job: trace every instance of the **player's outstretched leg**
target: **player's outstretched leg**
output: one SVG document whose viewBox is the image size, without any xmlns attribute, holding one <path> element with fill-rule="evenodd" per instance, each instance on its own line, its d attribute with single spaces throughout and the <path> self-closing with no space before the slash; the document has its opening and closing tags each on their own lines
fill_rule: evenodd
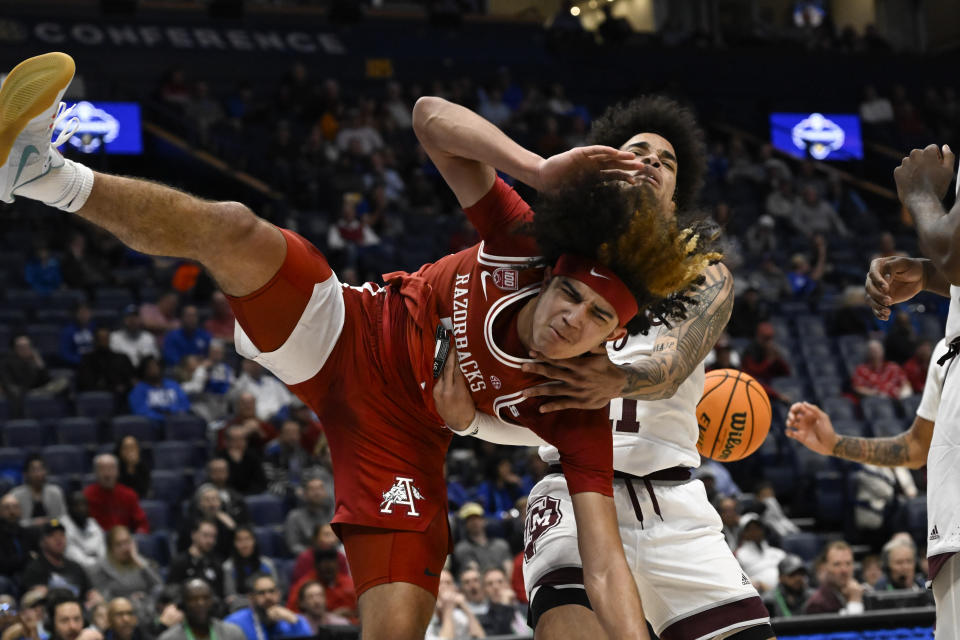
<svg viewBox="0 0 960 640">
<path fill-rule="evenodd" d="M 143 253 L 193 259 L 203 264 L 227 293 L 238 296 L 251 293 L 269 281 L 283 262 L 287 245 L 279 230 L 257 217 L 247 207 L 235 202 L 209 202 L 156 183 L 96 173 L 83 165 L 62 157 L 50 140 L 57 119 L 67 126 L 56 142 L 61 145 L 70 135 L 69 111 L 63 113 L 60 100 L 73 78 L 75 64 L 68 55 L 54 52 L 28 59 L 13 68 L 0 89 L 0 201 L 13 202 L 15 197 L 26 197 L 68 212 L 74 212 L 117 236 L 124 244 Z"/>
<path fill-rule="evenodd" d="M 432 594 L 417 585 L 401 582 L 394 582 L 373 587 L 361 595 L 359 602 L 363 640 L 422 640 L 427 630 L 436 605 L 436 599 Z"/>
</svg>

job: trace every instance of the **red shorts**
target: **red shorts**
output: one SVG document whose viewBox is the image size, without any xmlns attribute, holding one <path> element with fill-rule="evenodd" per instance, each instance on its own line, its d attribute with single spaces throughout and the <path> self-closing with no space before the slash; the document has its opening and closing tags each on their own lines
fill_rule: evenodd
<svg viewBox="0 0 960 640">
<path fill-rule="evenodd" d="M 452 545 L 446 512 L 438 512 L 424 531 L 394 531 L 348 524 L 339 524 L 337 529 L 345 548 L 357 596 L 377 585 L 396 582 L 407 582 L 421 587 L 436 596 L 438 591 L 440 575 Z"/>
</svg>

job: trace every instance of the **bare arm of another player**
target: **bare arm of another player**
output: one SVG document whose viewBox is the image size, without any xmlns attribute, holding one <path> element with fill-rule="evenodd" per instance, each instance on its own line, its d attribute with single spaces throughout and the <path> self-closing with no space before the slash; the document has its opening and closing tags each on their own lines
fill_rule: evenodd
<svg viewBox="0 0 960 640">
<path fill-rule="evenodd" d="M 949 298 L 950 283 L 944 274 L 940 272 L 931 260 L 924 258 L 894 257 L 875 258 L 871 263 L 865 282 L 867 299 L 875 316 L 882 320 L 889 320 L 891 306 L 910 299 L 921 291 L 927 291 Z"/>
<path fill-rule="evenodd" d="M 624 172 L 641 168 L 643 164 L 634 154 L 607 147 L 597 146 L 579 148 L 545 159 L 517 144 L 494 125 L 470 110 L 437 97 L 426 96 L 419 99 L 413 108 L 413 123 L 414 131 L 425 150 L 464 209 L 474 205 L 489 191 L 495 180 L 495 169 L 502 171 L 540 191 L 560 187 L 568 182 L 572 174 L 582 171 L 607 171 L 609 177 L 631 181 L 631 176 Z"/>
<path fill-rule="evenodd" d="M 917 416 L 908 430 L 898 436 L 883 438 L 869 438 L 845 436 L 836 433 L 828 415 L 815 405 L 805 402 L 792 404 L 787 419 L 787 435 L 815 452 L 856 462 L 889 467 L 904 466 L 916 469 L 925 466 L 935 423 Z"/>
<path fill-rule="evenodd" d="M 680 386 L 711 351 L 729 319 L 734 304 L 733 276 L 723 264 L 711 265 L 704 273 L 705 280 L 693 294 L 695 302 L 688 311 L 687 319 L 657 338 L 653 354 L 626 365 L 614 365 L 607 357 L 606 350 L 579 358 L 562 361 L 550 360 L 539 356 L 542 362 L 524 365 L 524 370 L 559 380 L 560 384 L 541 385 L 524 391 L 526 396 L 560 396 L 557 400 L 544 405 L 544 412 L 573 408 L 588 409 L 602 408 L 613 398 L 620 397 L 637 400 L 658 400 L 672 397 Z"/>
<path fill-rule="evenodd" d="M 571 495 L 578 531 L 578 545 L 583 565 L 585 587 L 591 604 L 609 638 L 648 640 L 648 636 L 642 607 L 634 578 L 626 563 L 613 499 L 595 492 L 584 492 Z"/>
<path fill-rule="evenodd" d="M 197 261 L 206 267 L 227 295 L 241 296 L 254 292 L 268 282 L 280 268 L 286 255 L 286 242 L 277 228 L 258 217 L 244 205 L 234 202 L 210 202 L 150 181 L 95 173 L 93 188 L 87 201 L 77 214 L 112 233 L 128 247 L 145 254 L 185 258 Z"/>
</svg>

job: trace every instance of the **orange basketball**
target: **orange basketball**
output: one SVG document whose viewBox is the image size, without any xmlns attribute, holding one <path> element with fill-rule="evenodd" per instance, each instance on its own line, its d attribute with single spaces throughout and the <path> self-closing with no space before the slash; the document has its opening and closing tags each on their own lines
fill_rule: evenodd
<svg viewBox="0 0 960 640">
<path fill-rule="evenodd" d="M 697 406 L 699 433 L 697 446 L 701 455 L 723 463 L 744 459 L 758 449 L 766 438 L 771 424 L 771 405 L 768 395 L 759 383 L 746 373 L 732 369 L 722 369 L 707 372 L 703 394 Z"/>
</svg>

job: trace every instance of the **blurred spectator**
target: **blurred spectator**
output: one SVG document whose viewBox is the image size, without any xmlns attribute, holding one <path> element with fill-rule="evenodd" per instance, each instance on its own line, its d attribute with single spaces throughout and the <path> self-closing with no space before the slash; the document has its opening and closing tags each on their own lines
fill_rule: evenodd
<svg viewBox="0 0 960 640">
<path fill-rule="evenodd" d="M 134 414 L 143 416 L 158 422 L 162 422 L 166 416 L 190 412 L 190 406 L 188 397 L 178 383 L 173 380 L 163 377 L 159 361 L 152 357 L 147 357 L 141 361 L 139 368 L 138 375 L 141 380 L 131 391 L 128 396 L 128 402 Z"/>
<path fill-rule="evenodd" d="M 739 369 L 741 362 L 740 355 L 733 349 L 728 335 L 725 333 L 720 336 L 713 349 L 704 361 L 707 372 L 708 371 L 719 369 Z"/>
<path fill-rule="evenodd" d="M 804 193 L 811 186 L 819 198 L 823 198 L 827 192 L 827 182 L 823 176 L 817 172 L 817 168 L 809 158 L 801 162 L 795 182 L 796 189 L 802 200 Z M 793 221 L 795 225 L 797 221 Z"/>
<path fill-rule="evenodd" d="M 277 379 L 265 371 L 261 365 L 251 360 L 243 359 L 242 364 L 242 372 L 233 387 L 234 393 L 238 395 L 247 392 L 251 393 L 256 399 L 256 414 L 259 419 L 265 421 L 284 417 L 293 397 L 287 388 Z M 274 437 L 275 433 L 263 441 L 265 442 Z"/>
<path fill-rule="evenodd" d="M 183 378 L 182 387 L 187 394 L 191 404 L 191 410 L 209 423 L 224 419 L 227 415 L 228 399 L 235 377 L 232 367 L 224 361 L 225 353 L 224 343 L 217 339 L 213 339 L 210 344 L 208 356 L 204 361 L 197 356 L 187 356 L 182 363 Z"/>
<path fill-rule="evenodd" d="M 59 356 L 63 362 L 73 366 L 79 365 L 83 356 L 92 352 L 94 339 L 93 334 L 95 327 L 90 308 L 85 302 L 81 302 L 74 308 L 72 321 L 62 328 L 60 338 Z"/>
<path fill-rule="evenodd" d="M 181 324 L 176 314 L 179 301 L 177 291 L 168 291 L 160 296 L 155 303 L 146 303 L 141 306 L 139 311 L 143 329 L 153 333 L 158 339 L 168 332 L 178 328 Z"/>
<path fill-rule="evenodd" d="M 115 597 L 107 605 L 108 629 L 104 636 L 104 640 L 149 640 L 147 635 L 139 624 L 139 618 L 132 601 L 124 597 Z"/>
<path fill-rule="evenodd" d="M 61 267 L 64 282 L 71 289 L 84 289 L 89 294 L 93 293 L 94 289 L 106 282 L 105 267 L 97 255 L 87 252 L 87 238 L 82 232 L 76 232 L 71 237 Z"/>
<path fill-rule="evenodd" d="M 863 599 L 864 586 L 855 580 L 853 574 L 853 552 L 849 545 L 842 541 L 835 541 L 827 545 L 823 555 L 825 561 L 822 584 L 811 596 L 805 605 L 804 614 L 827 613 L 855 614 L 864 612 Z"/>
<path fill-rule="evenodd" d="M 913 356 L 918 343 L 918 338 L 909 313 L 905 311 L 897 311 L 893 316 L 893 320 L 884 341 L 884 348 L 887 358 L 891 361 L 901 365 Z"/>
<path fill-rule="evenodd" d="M 350 109 L 347 113 L 346 121 L 339 131 L 336 137 L 336 145 L 341 152 L 352 151 L 365 157 L 384 147 L 383 139 L 370 120 L 357 109 Z"/>
<path fill-rule="evenodd" d="M 426 640 L 467 640 L 486 637 L 485 631 L 470 609 L 464 595 L 459 591 L 450 572 L 443 569 L 441 575 L 435 613 L 429 624 L 426 635 Z"/>
<path fill-rule="evenodd" d="M 849 232 L 837 212 L 830 203 L 823 199 L 821 194 L 813 185 L 808 185 L 803 188 L 800 199 L 796 201 L 790 219 L 795 229 L 800 233 L 808 237 L 818 234 L 837 236 L 848 236 Z"/>
<path fill-rule="evenodd" d="M 175 366 L 187 355 L 197 355 L 205 358 L 212 337 L 206 330 L 199 326 L 199 318 L 197 308 L 191 304 L 182 308 L 180 327 L 172 330 L 165 335 L 163 343 L 163 359 L 169 366 Z"/>
<path fill-rule="evenodd" d="M 229 486 L 229 462 L 221 456 L 215 456 L 208 461 L 206 467 L 207 480 L 217 489 L 224 512 L 237 523 L 249 523 L 248 509 L 241 493 Z"/>
<path fill-rule="evenodd" d="M 736 551 L 739 545 L 739 541 L 741 528 L 741 517 L 738 510 L 738 502 L 736 498 L 728 496 L 722 496 L 716 504 L 716 507 L 721 519 L 722 525 L 722 532 L 728 545 L 732 551 Z"/>
<path fill-rule="evenodd" d="M 303 584 L 297 592 L 297 599 L 300 612 L 310 625 L 312 631 L 315 635 L 321 626 L 338 626 L 348 625 L 352 624 L 347 618 L 327 611 L 326 606 L 326 597 L 324 587 L 317 581 L 313 580 Z"/>
<path fill-rule="evenodd" d="M 82 491 L 75 491 L 69 495 L 68 513 L 61 518 L 66 533 L 67 541 L 66 556 L 82 565 L 89 573 L 106 555 L 106 539 L 104 531 L 95 520 L 89 514 L 87 498 Z"/>
<path fill-rule="evenodd" d="M 161 100 L 175 107 L 184 108 L 189 104 L 191 97 L 191 91 L 186 79 L 186 76 L 183 70 L 179 68 L 175 68 L 169 72 L 160 87 L 159 92 L 159 96 Z"/>
<path fill-rule="evenodd" d="M 525 482 L 514 472 L 512 461 L 508 458 L 505 457 L 491 460 L 492 473 L 488 473 L 488 477 L 493 474 L 493 478 L 481 483 L 476 492 L 477 499 L 487 512 L 491 513 L 495 517 L 501 518 L 513 508 L 516 501 L 521 497 L 529 494 L 533 486 Z"/>
<path fill-rule="evenodd" d="M 301 427 L 294 419 L 288 419 L 282 424 L 279 435 L 265 447 L 264 470 L 270 492 L 283 497 L 295 497 L 295 487 L 302 486 L 305 477 L 318 469 L 316 463 L 303 447 L 301 441 Z"/>
<path fill-rule="evenodd" d="M 893 107 L 889 99 L 879 96 L 875 87 L 871 85 L 866 85 L 863 90 L 864 94 L 863 100 L 859 106 L 860 117 L 864 123 L 876 131 L 882 128 L 892 126 L 894 119 L 894 114 Z"/>
<path fill-rule="evenodd" d="M 240 427 L 247 439 L 248 445 L 259 451 L 263 451 L 267 442 L 273 440 L 277 434 L 276 429 L 264 418 L 259 417 L 257 397 L 250 391 L 238 391 L 235 385 L 234 390 L 234 415 L 220 430 L 217 435 L 218 446 L 222 447 L 226 446 L 227 429 L 234 426 Z"/>
<path fill-rule="evenodd" d="M 876 591 L 900 590 L 925 591 L 926 577 L 917 573 L 917 549 L 908 534 L 904 537 L 895 537 L 885 544 L 882 550 L 884 576 L 880 578 L 874 587 Z"/>
<path fill-rule="evenodd" d="M 812 593 L 808 585 L 808 571 L 802 559 L 795 555 L 789 554 L 778 564 L 779 581 L 776 588 L 766 594 L 764 600 L 771 617 L 781 618 L 797 616 L 802 614 L 804 605 Z"/>
<path fill-rule="evenodd" d="M 95 482 L 84 489 L 84 494 L 87 498 L 90 514 L 106 532 L 118 525 L 122 525 L 137 533 L 149 533 L 149 524 L 140 504 L 135 490 L 118 483 L 119 465 L 116 456 L 109 454 L 99 454 L 94 460 L 94 470 Z"/>
<path fill-rule="evenodd" d="M 793 228 L 792 217 L 796 201 L 796 196 L 793 182 L 789 180 L 781 180 L 777 185 L 776 189 L 771 192 L 766 198 L 764 210 L 767 216 L 770 216 L 776 224 L 778 221 L 782 228 Z"/>
<path fill-rule="evenodd" d="M 159 353 L 154 335 L 143 329 L 140 311 L 136 305 L 130 304 L 123 311 L 123 328 L 112 332 L 110 336 L 110 350 L 126 355 L 134 367 L 138 367 L 142 359 L 146 357 L 152 357 L 159 358 Z"/>
<path fill-rule="evenodd" d="M 192 578 L 183 586 L 183 624 L 172 624 L 157 640 L 247 640 L 241 629 L 232 623 L 218 619 L 213 616 L 216 603 L 209 581 L 198 578 Z"/>
<path fill-rule="evenodd" d="M 316 528 L 312 541 L 312 547 L 300 553 L 297 557 L 291 575 L 291 583 L 299 582 L 312 571 L 314 571 L 316 562 L 315 551 L 322 552 L 327 549 L 335 549 L 338 553 L 338 571 L 346 576 L 350 575 L 347 560 L 340 541 L 331 525 L 327 523 Z"/>
<path fill-rule="evenodd" d="M 21 512 L 20 505 L 16 497 L 12 493 L 8 493 L 0 499 L 0 594 L 7 593 L 14 594 L 20 592 L 15 582 L 31 559 L 31 553 L 36 547 L 36 541 L 32 533 L 21 525 Z"/>
<path fill-rule="evenodd" d="M 77 598 L 86 599 L 91 596 L 92 585 L 83 567 L 65 556 L 67 540 L 63 524 L 58 519 L 51 519 L 41 529 L 38 557 L 28 563 L 23 572 L 20 586 L 25 591 L 41 584 L 51 589 L 58 588 L 69 589 Z"/>
<path fill-rule="evenodd" d="M 195 521 L 191 530 L 190 537 L 191 543 L 187 550 L 177 555 L 172 559 L 167 577 L 168 583 L 182 583 L 194 578 L 198 578 L 209 584 L 214 593 L 220 598 L 224 598 L 224 586 L 221 562 L 213 553 L 217 543 L 217 524 L 210 520 L 204 519 Z"/>
<path fill-rule="evenodd" d="M 741 338 L 752 337 L 756 335 L 757 324 L 768 320 L 770 316 L 769 307 L 765 301 L 760 298 L 758 290 L 753 287 L 749 287 L 740 295 L 736 296 L 730 320 L 726 329 L 730 336 Z"/>
<path fill-rule="evenodd" d="M 772 534 L 775 542 L 780 541 L 786 536 L 799 533 L 800 529 L 784 512 L 782 506 L 776 496 L 773 485 L 768 481 L 761 481 L 756 486 L 754 490 L 755 501 L 762 505 L 762 520 L 764 524 Z"/>
<path fill-rule="evenodd" d="M 119 462 L 119 471 L 118 482 L 134 490 L 141 499 L 146 498 L 150 490 L 151 482 L 151 467 L 142 456 L 140 445 L 136 438 L 130 434 L 122 438 L 115 448 L 114 453 Z"/>
<path fill-rule="evenodd" d="M 867 555 L 861 562 L 861 571 L 863 583 L 876 590 L 876 586 L 884 576 L 880 558 L 876 555 Z"/>
<path fill-rule="evenodd" d="M 192 99 L 185 107 L 185 114 L 199 132 L 201 141 L 207 142 L 210 129 L 224 117 L 224 112 L 218 100 L 211 97 L 208 85 L 204 82 L 196 82 Z"/>
<path fill-rule="evenodd" d="M 76 382 L 78 391 L 107 391 L 123 397 L 127 395 L 131 389 L 135 372 L 134 367 L 127 355 L 117 351 L 112 347 L 111 332 L 105 327 L 100 327 L 95 330 L 93 348 L 91 352 L 83 356 L 77 373 Z"/>
<path fill-rule="evenodd" d="M 871 532 L 875 537 L 882 537 L 893 527 L 897 525 L 896 518 L 905 500 L 916 496 L 918 492 L 909 468 L 903 467 L 878 466 L 864 463 L 861 467 L 855 470 L 856 491 L 854 511 L 854 523 L 864 538 L 869 539 Z"/>
<path fill-rule="evenodd" d="M 513 633 L 513 622 L 515 614 L 513 607 L 490 601 L 484 590 L 483 578 L 480 572 L 473 568 L 468 568 L 461 572 L 459 581 L 462 592 L 467 602 L 467 606 L 477 619 L 487 635 L 506 635 Z"/>
<path fill-rule="evenodd" d="M 699 478 L 707 474 L 711 477 L 716 493 L 722 496 L 730 496 L 737 498 L 743 493 L 733 478 L 725 465 L 705 457 L 701 457 L 701 465 L 695 470 L 695 475 Z"/>
<path fill-rule="evenodd" d="M 216 290 L 211 296 L 211 314 L 204 325 L 205 330 L 214 338 L 228 344 L 233 344 L 235 327 L 235 317 L 233 312 L 225 295 L 222 291 Z"/>
<path fill-rule="evenodd" d="M 40 354 L 34 347 L 29 337 L 24 334 L 16 334 L 12 341 L 13 351 L 4 358 L 0 367 L 0 385 L 11 403 L 10 412 L 12 418 L 22 414 L 22 401 L 27 392 L 34 391 L 56 393 L 64 391 L 67 386 L 63 379 L 52 379 Z"/>
<path fill-rule="evenodd" d="M 826 260 L 826 241 L 822 235 L 816 234 L 813 239 L 815 250 L 815 263 L 812 269 L 806 256 L 801 253 L 794 254 L 791 258 L 791 267 L 787 275 L 793 299 L 809 301 L 817 297 L 820 291 L 820 282 L 823 276 Z"/>
<path fill-rule="evenodd" d="M 293 419 L 297 421 L 300 426 L 301 440 L 301 445 L 312 458 L 329 469 L 330 465 L 328 444 L 323 429 L 322 424 L 318 421 L 316 416 L 310 408 L 295 398 L 291 405 L 291 414 Z"/>
<path fill-rule="evenodd" d="M 102 634 L 106 633 L 109 629 L 109 619 L 107 611 L 107 604 L 101 600 L 88 609 L 89 626 L 87 628 Z"/>
<path fill-rule="evenodd" d="M 932 354 L 933 346 L 929 340 L 922 340 L 917 345 L 911 357 L 903 365 L 904 372 L 910 382 L 914 394 L 918 394 L 922 393 L 925 386 L 927 372 Z"/>
<path fill-rule="evenodd" d="M 776 224 L 772 216 L 768 215 L 763 215 L 758 218 L 756 223 L 747 229 L 745 238 L 746 240 L 746 248 L 751 261 L 766 254 L 776 253 L 778 243 L 775 228 Z"/>
<path fill-rule="evenodd" d="M 153 609 L 153 600 L 162 585 L 160 577 L 138 553 L 136 542 L 129 529 L 123 526 L 116 526 L 107 533 L 107 555 L 91 573 L 91 581 L 106 599 L 119 598 L 127 598 L 136 604 L 137 609 L 146 614 Z"/>
<path fill-rule="evenodd" d="M 783 376 L 789 376 L 792 371 L 775 340 L 775 328 L 770 322 L 761 322 L 757 327 L 755 339 L 745 350 L 742 356 L 742 370 L 756 379 L 764 388 L 770 397 L 786 402 L 794 400 L 774 390 L 771 385 L 773 378 Z"/>
<path fill-rule="evenodd" d="M 42 245 L 36 248 L 34 257 L 27 261 L 25 265 L 24 276 L 26 282 L 33 291 L 43 294 L 48 294 L 62 287 L 62 278 L 59 260 L 52 255 L 48 247 Z"/>
<path fill-rule="evenodd" d="M 299 555 L 311 545 L 316 527 L 331 522 L 334 511 L 334 501 L 323 479 L 314 477 L 307 480 L 304 486 L 303 506 L 292 510 L 287 516 L 284 526 L 285 539 L 288 550 L 295 555 Z"/>
<path fill-rule="evenodd" d="M 255 494 L 264 492 L 266 488 L 266 480 L 260 455 L 248 445 L 247 430 L 239 425 L 233 425 L 225 428 L 226 435 L 224 448 L 217 452 L 219 456 L 227 460 L 229 471 L 229 478 L 228 482 L 231 487 L 243 494 Z"/>
<path fill-rule="evenodd" d="M 404 100 L 402 86 L 397 82 L 389 82 L 386 88 L 386 96 L 383 102 L 383 109 L 394 122 L 398 129 L 410 129 L 412 126 L 412 107 Z"/>
<path fill-rule="evenodd" d="M 200 521 L 208 521 L 214 523 L 217 529 L 216 544 L 214 548 L 214 554 L 222 560 L 230 557 L 234 550 L 234 535 L 239 524 L 248 524 L 247 521 L 239 523 L 226 512 L 220 499 L 219 491 L 212 484 L 206 483 L 198 487 L 191 502 L 188 513 L 188 517 L 178 529 L 177 550 L 182 552 L 188 548 L 191 540 L 191 533 L 194 529 L 196 523 Z"/>
<path fill-rule="evenodd" d="M 370 225 L 368 217 L 359 215 L 357 211 L 359 198 L 354 194 L 344 194 L 342 201 L 341 214 L 337 222 L 329 227 L 327 239 L 328 248 L 342 256 L 342 263 L 347 266 L 359 269 L 369 269 L 375 265 L 368 263 L 367 257 L 378 255 L 380 242 L 380 238 Z"/>
<path fill-rule="evenodd" d="M 786 556 L 784 551 L 769 544 L 766 539 L 766 526 L 758 513 L 746 513 L 739 520 L 740 529 L 739 542 L 735 555 L 756 589 L 763 595 L 775 587 L 778 581 L 778 565 Z"/>
<path fill-rule="evenodd" d="M 513 559 L 507 542 L 499 538 L 489 539 L 486 533 L 486 520 L 483 507 L 479 504 L 474 502 L 469 502 L 461 507 L 458 516 L 463 524 L 463 538 L 455 547 L 453 555 L 456 566 L 460 567 L 461 571 L 469 567 L 482 571 L 492 568 L 501 568 L 508 571 Z"/>
<path fill-rule="evenodd" d="M 10 618 L 16 615 L 16 610 L 9 609 L 5 612 L 0 614 L 0 637 L 4 640 L 49 640 L 50 635 L 44 625 L 45 610 L 46 587 L 37 587 L 23 594 L 20 603 L 19 614 L 16 621 L 4 630 L 3 626 L 4 618 Z M 0 601 L 0 607 L 5 604 L 13 606 L 15 602 L 6 602 Z"/>
<path fill-rule="evenodd" d="M 250 579 L 250 607 L 239 610 L 227 617 L 226 621 L 238 625 L 243 631 L 247 640 L 276 640 L 283 638 L 312 636 L 312 631 L 309 624 L 304 617 L 296 614 L 279 604 L 281 594 L 275 578 L 266 574 L 257 574 Z"/>
<path fill-rule="evenodd" d="M 841 300 L 841 305 L 832 315 L 829 322 L 829 331 L 831 335 L 867 335 L 868 327 L 873 325 L 873 315 L 866 303 L 863 291 L 863 285 L 846 287 L 843 292 Z"/>
<path fill-rule="evenodd" d="M 889 232 L 883 232 L 880 236 L 878 251 L 870 257 L 871 261 L 877 258 L 886 257 L 890 257 L 907 256 L 904 252 L 897 249 L 895 245 L 895 239 L 893 234 Z"/>
<path fill-rule="evenodd" d="M 381 152 L 374 152 L 370 158 L 370 171 L 364 175 L 364 184 L 366 189 L 371 190 L 381 184 L 383 188 L 383 194 L 387 202 L 393 204 L 398 203 L 403 197 L 406 188 L 402 177 L 394 168 L 386 164 L 385 154 Z"/>
<path fill-rule="evenodd" d="M 234 534 L 231 552 L 224 563 L 222 569 L 224 577 L 224 591 L 228 604 L 232 604 L 237 601 L 236 596 L 240 595 L 244 596 L 249 594 L 249 581 L 255 574 L 267 574 L 277 580 L 277 571 L 272 559 L 261 555 L 253 528 L 248 525 L 238 526 Z"/>
<path fill-rule="evenodd" d="M 528 631 L 526 616 L 521 615 L 516 594 L 508 582 L 505 572 L 497 567 L 486 571 L 483 575 L 483 587 L 485 596 L 491 604 L 491 612 L 494 605 L 506 607 L 512 612 L 511 633 L 517 635 L 525 635 Z"/>
<path fill-rule="evenodd" d="M 70 590 L 58 587 L 49 592 L 47 598 L 47 614 L 51 628 L 51 640 L 103 640 L 102 634 L 93 629 L 84 629 L 84 608 L 81 603 L 82 597 L 74 594 Z"/>
<path fill-rule="evenodd" d="M 66 505 L 62 489 L 57 485 L 47 482 L 47 469 L 46 464 L 41 455 L 33 452 L 26 457 L 23 468 L 24 472 L 24 484 L 13 489 L 11 493 L 19 502 L 23 525 L 28 527 L 42 525 L 52 518 L 61 518 L 66 512 Z"/>
<path fill-rule="evenodd" d="M 855 392 L 863 396 L 884 396 L 892 398 L 903 398 L 912 394 L 912 388 L 902 368 L 895 363 L 885 359 L 883 344 L 877 340 L 870 340 L 867 344 L 865 361 L 856 367 L 851 383 Z"/>
<path fill-rule="evenodd" d="M 749 273 L 747 278 L 748 286 L 757 290 L 760 297 L 765 303 L 776 303 L 789 296 L 791 291 L 789 282 L 784 273 L 776 263 L 772 255 L 764 255 L 759 265 L 759 268 Z"/>
<path fill-rule="evenodd" d="M 484 118 L 493 124 L 498 127 L 503 128 L 508 124 L 512 116 L 512 112 L 510 108 L 503 100 L 502 92 L 498 89 L 494 88 L 487 92 L 482 92 L 480 96 L 480 102 L 477 112 Z"/>
<path fill-rule="evenodd" d="M 347 572 L 341 570 L 339 552 L 332 545 L 327 547 L 314 549 L 314 568 L 293 584 L 287 603 L 288 607 L 295 610 L 298 606 L 297 595 L 302 585 L 310 581 L 316 580 L 324 587 L 326 598 L 326 607 L 328 611 L 355 620 L 357 616 L 357 597 L 353 580 Z"/>
</svg>

